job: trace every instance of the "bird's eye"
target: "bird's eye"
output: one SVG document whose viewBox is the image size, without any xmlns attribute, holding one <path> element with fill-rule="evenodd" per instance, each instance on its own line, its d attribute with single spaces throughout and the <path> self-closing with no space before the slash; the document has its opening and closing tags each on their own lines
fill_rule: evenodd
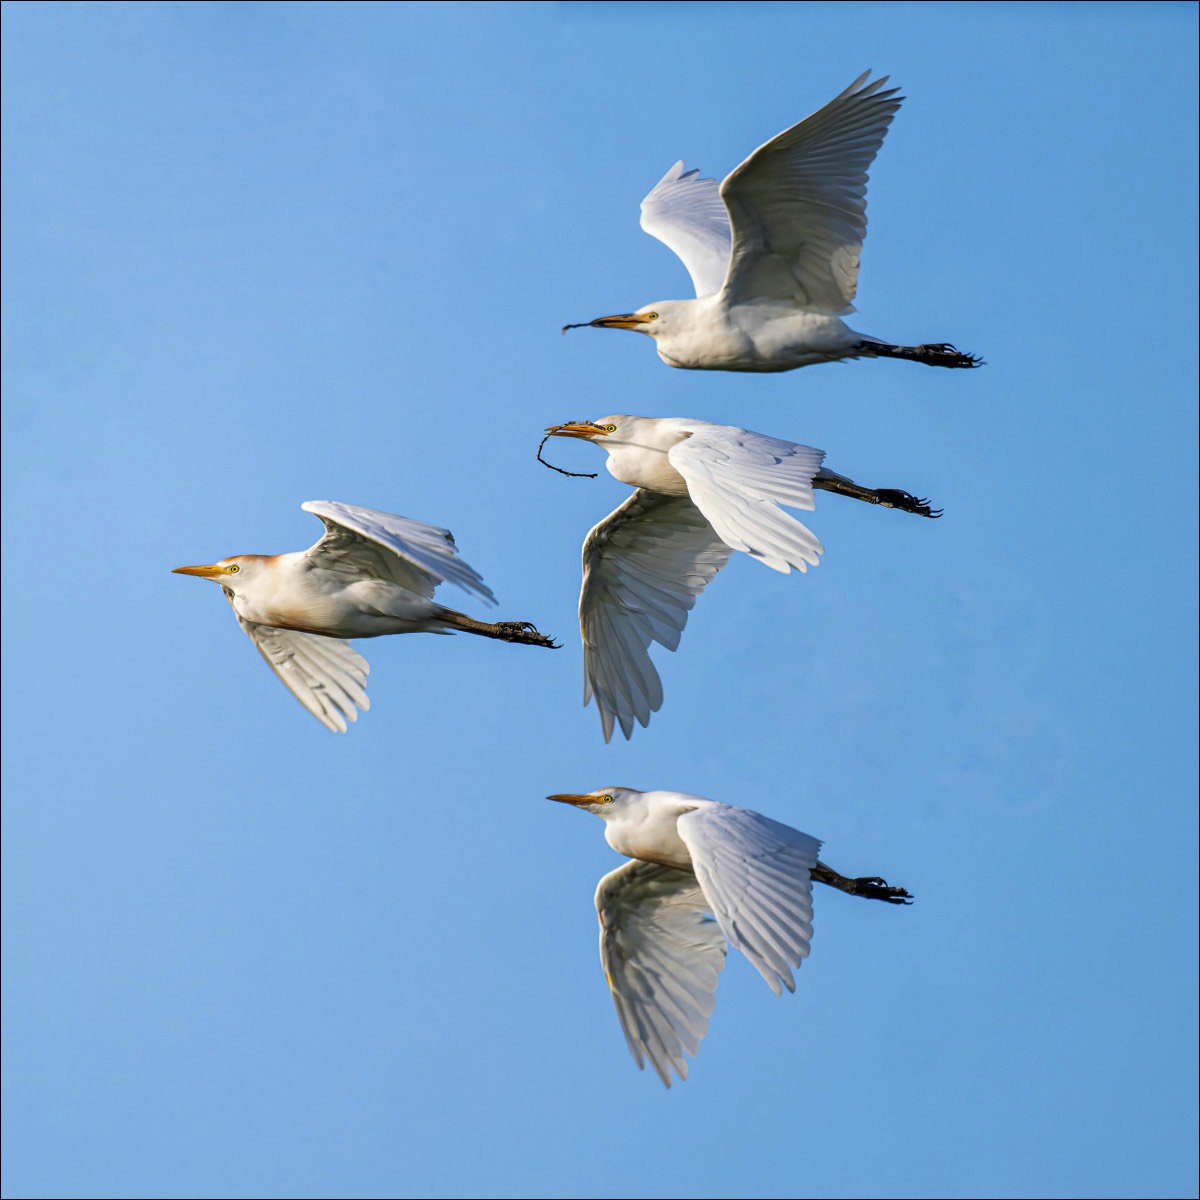
<svg viewBox="0 0 1200 1200">
<path fill-rule="evenodd" d="M 611 794 L 607 794 L 599 797 L 599 802 L 605 804 L 610 804 L 614 802 L 614 798 Z"/>
<path fill-rule="evenodd" d="M 651 311 L 653 312 L 646 313 L 644 319 L 647 321 L 653 321 L 659 319 L 659 313 Z"/>
<path fill-rule="evenodd" d="M 614 424 L 607 424 L 601 427 L 605 432 L 610 433 L 615 432 L 618 427 Z"/>
<path fill-rule="evenodd" d="M 232 564 L 227 568 L 227 572 L 231 574 L 239 573 L 241 567 L 237 564 Z"/>
</svg>

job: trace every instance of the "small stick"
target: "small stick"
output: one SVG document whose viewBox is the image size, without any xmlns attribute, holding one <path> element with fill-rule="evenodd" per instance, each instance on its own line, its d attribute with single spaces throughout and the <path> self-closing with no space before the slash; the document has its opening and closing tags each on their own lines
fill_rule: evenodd
<svg viewBox="0 0 1200 1200">
<path fill-rule="evenodd" d="M 563 334 L 570 329 L 586 327 L 591 323 L 587 322 L 585 323 L 567 324 L 562 327 L 560 333 Z"/>
<path fill-rule="evenodd" d="M 541 451 L 549 437 L 554 435 L 547 433 L 543 438 L 539 444 L 536 456 L 538 461 L 550 468 L 560 473 L 570 477 L 575 477 L 596 478 L 598 473 L 578 473 L 569 471 L 549 463 L 542 456 Z"/>
</svg>

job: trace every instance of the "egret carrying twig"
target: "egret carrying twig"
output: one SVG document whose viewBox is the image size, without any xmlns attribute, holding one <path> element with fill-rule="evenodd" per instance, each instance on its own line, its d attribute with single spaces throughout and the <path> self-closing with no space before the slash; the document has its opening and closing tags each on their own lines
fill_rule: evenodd
<svg viewBox="0 0 1200 1200">
<path fill-rule="evenodd" d="M 547 427 L 546 434 L 588 440 L 607 451 L 609 473 L 638 490 L 587 534 L 583 547 L 583 581 L 578 610 L 584 655 L 584 705 L 595 696 L 606 742 L 617 722 L 628 739 L 635 720 L 645 727 L 662 702 L 662 684 L 647 651 L 652 640 L 674 651 L 696 598 L 736 549 L 783 573 L 817 564 L 824 547 L 811 531 L 777 505 L 813 510 L 815 488 L 931 518 L 942 515 L 925 500 L 900 489 L 869 489 L 821 466 L 825 452 L 738 428 L 690 419 L 613 415 L 594 422 L 578 421 Z"/>
<path fill-rule="evenodd" d="M 845 878 L 818 860 L 819 840 L 753 811 L 678 792 L 611 787 L 584 794 L 553 794 L 548 799 L 577 806 L 605 819 L 605 839 L 615 851 L 633 860 L 602 878 L 594 898 L 600 921 L 600 957 L 629 1049 L 642 1070 L 647 1058 L 666 1087 L 671 1087 L 671 1069 L 683 1080 L 689 1072 L 685 1053 L 695 1058 L 714 1006 L 714 995 L 729 943 L 743 952 L 777 995 L 796 990 L 792 972 L 810 952 L 813 879 L 854 895 L 900 904 L 912 903 L 910 893 L 877 877 Z"/>
<path fill-rule="evenodd" d="M 344 639 L 416 632 L 444 633 L 465 632 L 516 643 L 556 648 L 555 643 L 527 622 L 484 623 L 433 601 L 436 585 L 448 581 L 494 605 L 496 600 L 479 575 L 459 557 L 454 540 L 447 530 L 369 508 L 328 501 L 308 501 L 300 507 L 320 517 L 326 534 L 307 551 L 273 555 L 236 555 L 208 565 L 175 567 L 174 571 L 219 582 L 242 627 L 277 676 L 308 711 L 330 730 L 343 732 L 369 704 L 365 689 L 369 665 Z"/>
<path fill-rule="evenodd" d="M 641 226 L 681 258 L 692 279 L 697 299 L 659 301 L 632 312 L 601 317 L 580 325 L 636 331 L 654 337 L 659 358 L 672 367 L 740 371 L 784 371 L 820 362 L 867 357 L 893 357 L 942 367 L 971 368 L 983 362 L 944 343 L 903 347 L 851 329 L 839 318 L 854 311 L 860 257 L 867 226 L 865 209 L 868 171 L 902 99 L 896 88 L 883 89 L 887 76 L 868 83 L 868 71 L 820 110 L 757 149 L 720 184 L 677 162 L 642 202 Z"/>
</svg>

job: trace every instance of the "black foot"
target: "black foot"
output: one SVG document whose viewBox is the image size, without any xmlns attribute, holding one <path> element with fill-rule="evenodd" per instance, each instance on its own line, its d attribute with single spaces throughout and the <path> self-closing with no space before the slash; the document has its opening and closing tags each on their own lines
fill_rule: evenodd
<svg viewBox="0 0 1200 1200">
<path fill-rule="evenodd" d="M 550 648 L 561 648 L 560 644 L 555 642 L 552 638 L 540 633 L 532 623 L 526 622 L 498 622 L 495 627 L 499 638 L 506 641 L 521 644 L 535 645 Z"/>
<path fill-rule="evenodd" d="M 914 360 L 933 366 L 952 368 L 975 368 L 986 364 L 981 357 L 960 352 L 950 343 L 920 345 L 914 348 Z"/>
<path fill-rule="evenodd" d="M 986 364 L 981 357 L 960 352 L 953 345 L 946 343 L 905 346 L 894 345 L 882 342 L 866 341 L 857 344 L 856 351 L 864 356 L 896 358 L 946 368 L 976 368 Z"/>
<path fill-rule="evenodd" d="M 853 880 L 853 895 L 880 900 L 888 903 L 905 905 L 912 903 L 913 898 L 904 888 L 887 886 L 886 880 L 879 877 L 860 877 Z"/>
<path fill-rule="evenodd" d="M 934 519 L 941 517 L 943 513 L 943 509 L 931 509 L 927 499 L 916 497 L 906 491 L 898 489 L 877 489 L 875 494 L 878 498 L 877 502 L 883 506 L 893 508 Z"/>
</svg>

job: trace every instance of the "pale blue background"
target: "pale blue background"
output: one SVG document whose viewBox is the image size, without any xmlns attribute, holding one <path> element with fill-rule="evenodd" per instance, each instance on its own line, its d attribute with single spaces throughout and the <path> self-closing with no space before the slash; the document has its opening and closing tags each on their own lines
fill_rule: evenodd
<svg viewBox="0 0 1200 1200">
<path fill-rule="evenodd" d="M 1194 1193 L 1195 809 L 1195 6 L 1189 5 L 361 5 L 219 4 L 17 5 L 5 9 L 7 819 L 5 1192 L 12 1196 L 1182 1196 Z M 757 144 L 819 106 L 868 66 L 892 73 L 908 96 L 874 169 L 857 327 L 899 341 L 950 340 L 989 359 L 975 374 L 872 361 L 765 377 L 669 371 L 642 338 L 558 326 L 687 292 L 683 268 L 637 228 L 637 202 L 676 157 L 721 176 Z M 678 655 L 659 654 L 668 701 L 647 732 L 605 748 L 594 711 L 583 711 L 574 612 L 582 535 L 626 494 L 614 480 L 566 480 L 533 461 L 542 426 L 617 411 L 713 418 L 824 447 L 835 470 L 930 495 L 948 514 L 937 524 L 824 496 L 810 519 L 828 554 L 806 577 L 735 561 L 702 599 Z M 540 798 L 609 783 L 673 787 L 755 807 L 824 838 L 832 865 L 906 884 L 920 899 L 906 911 L 819 894 L 815 942 L 795 996 L 776 1001 L 744 960 L 731 959 L 693 1079 L 668 1093 L 628 1059 L 596 959 L 593 886 L 616 863 L 597 822 Z M 500 616 L 534 620 L 568 643 L 557 655 L 465 637 L 370 642 L 372 709 L 345 738 L 326 733 L 285 693 L 241 634 L 218 591 L 168 569 L 237 552 L 302 549 L 320 530 L 300 502 L 339 498 L 446 524 L 501 599 Z M 556 462 L 598 470 L 598 451 L 559 443 Z"/>
</svg>

